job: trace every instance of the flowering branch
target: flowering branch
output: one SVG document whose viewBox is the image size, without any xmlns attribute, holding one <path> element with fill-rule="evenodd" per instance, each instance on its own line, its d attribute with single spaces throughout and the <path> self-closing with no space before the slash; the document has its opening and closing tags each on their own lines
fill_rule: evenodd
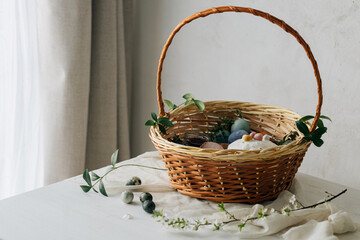
<svg viewBox="0 0 360 240">
<path fill-rule="evenodd" d="M 225 225 L 230 223 L 239 222 L 238 227 L 241 232 L 247 223 L 254 221 L 258 219 L 266 217 L 276 213 L 285 215 L 290 216 L 291 212 L 317 207 L 318 206 L 331 201 L 345 193 L 347 189 L 342 190 L 339 194 L 333 195 L 329 198 L 321 202 L 308 206 L 304 206 L 296 200 L 295 194 L 289 200 L 289 204 L 285 206 L 280 210 L 264 208 L 259 210 L 257 217 L 253 217 L 237 218 L 226 209 L 223 202 L 219 203 L 218 206 L 220 212 L 224 212 L 229 218 L 229 220 L 218 223 L 219 222 L 212 223 L 204 218 L 200 220 L 193 219 L 175 218 L 168 217 L 166 213 L 163 213 L 163 210 L 159 211 L 155 211 L 153 217 L 158 218 L 158 222 L 173 228 L 177 228 L 182 230 L 189 229 L 197 231 L 201 226 L 208 226 L 213 225 L 213 230 L 216 231 L 221 229 Z M 299 203 L 301 207 L 298 206 Z"/>
</svg>

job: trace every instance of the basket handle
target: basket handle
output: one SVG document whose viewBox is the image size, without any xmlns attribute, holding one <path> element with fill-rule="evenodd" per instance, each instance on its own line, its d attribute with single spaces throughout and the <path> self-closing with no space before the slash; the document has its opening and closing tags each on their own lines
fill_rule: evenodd
<svg viewBox="0 0 360 240">
<path fill-rule="evenodd" d="M 269 14 L 255 9 L 232 6 L 224 6 L 220 7 L 216 7 L 201 11 L 196 13 L 181 21 L 173 31 L 172 31 L 163 48 L 159 61 L 157 76 L 157 99 L 159 107 L 159 116 L 165 116 L 164 103 L 162 98 L 161 83 L 161 76 L 163 65 L 164 60 L 168 49 L 174 37 L 179 30 L 185 25 L 198 18 L 208 16 L 214 14 L 226 12 L 242 12 L 247 13 L 267 19 L 268 21 L 281 27 L 285 31 L 289 33 L 295 37 L 298 42 L 302 45 L 308 57 L 312 64 L 317 83 L 318 99 L 318 104 L 316 110 L 316 114 L 314 120 L 310 129 L 310 132 L 314 131 L 320 116 L 323 98 L 322 91 L 322 83 L 316 60 L 315 59 L 309 46 L 296 30 L 283 21 Z"/>
</svg>

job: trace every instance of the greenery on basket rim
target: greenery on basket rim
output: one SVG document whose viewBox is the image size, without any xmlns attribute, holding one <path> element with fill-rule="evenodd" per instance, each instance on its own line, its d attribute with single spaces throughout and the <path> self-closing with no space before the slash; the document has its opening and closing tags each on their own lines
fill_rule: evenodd
<svg viewBox="0 0 360 240">
<path fill-rule="evenodd" d="M 91 189 L 95 192 L 98 193 L 98 191 L 94 188 L 98 183 L 99 185 L 99 190 L 101 194 L 107 197 L 108 195 L 105 188 L 103 181 L 104 177 L 110 173 L 111 172 L 119 168 L 123 167 L 127 167 L 131 166 L 147 168 L 157 170 L 162 170 L 167 171 L 167 169 L 158 168 L 154 167 L 137 164 L 125 164 L 117 166 L 116 165 L 116 161 L 117 163 L 119 149 L 117 149 L 112 155 L 110 160 L 111 164 L 111 168 L 106 171 L 106 173 L 101 176 L 97 175 L 95 172 L 91 172 L 91 177 L 88 169 L 85 169 L 84 173 L 83 174 L 83 178 L 87 184 L 88 185 L 80 185 L 81 189 L 86 193 L 90 191 Z"/>
<path fill-rule="evenodd" d="M 231 127 L 234 122 L 234 119 L 232 117 L 228 117 L 224 115 L 218 119 L 220 120 L 218 122 L 217 120 L 217 125 L 213 127 L 213 128 L 208 131 L 213 139 L 214 137 L 218 132 L 226 130 L 227 131 L 231 131 Z"/>
<path fill-rule="evenodd" d="M 175 143 L 182 144 L 182 142 L 179 135 L 178 134 L 174 134 L 173 138 L 169 140 Z"/>
<path fill-rule="evenodd" d="M 145 124 L 147 126 L 158 126 L 159 130 L 164 134 L 166 134 L 166 127 L 172 127 L 174 126 L 170 119 L 166 117 L 162 117 L 158 118 L 156 114 L 152 111 L 151 114 L 152 120 L 148 120 Z M 182 97 L 186 100 L 182 104 L 178 105 L 173 104 L 170 100 L 165 99 L 164 102 L 169 106 L 171 110 L 173 110 L 183 105 L 188 105 L 192 103 L 194 103 L 200 111 L 204 111 L 205 107 L 204 103 L 201 100 L 195 99 L 193 95 L 189 93 L 187 93 Z M 180 142 L 178 141 L 180 140 L 175 138 L 174 143 L 175 141 Z"/>
<path fill-rule="evenodd" d="M 312 205 L 304 206 L 296 199 L 295 195 L 292 195 L 289 200 L 288 204 L 284 206 L 281 210 L 277 210 L 273 208 L 261 208 L 257 213 L 257 217 L 246 216 L 243 218 L 237 218 L 226 209 L 224 203 L 222 202 L 218 204 L 218 211 L 223 212 L 226 214 L 228 220 L 220 222 L 212 222 L 206 218 L 198 219 L 190 219 L 169 217 L 163 210 L 159 211 L 154 211 L 153 218 L 156 218 L 158 223 L 159 222 L 166 226 L 181 230 L 185 230 L 185 229 L 197 231 L 201 227 L 208 226 L 212 226 L 213 231 L 219 231 L 225 225 L 231 223 L 240 223 L 237 225 L 240 232 L 246 225 L 246 224 L 257 220 L 261 218 L 265 218 L 271 215 L 276 214 L 280 214 L 290 216 L 292 212 L 316 207 L 323 204 L 331 201 L 345 193 L 348 189 L 345 189 L 339 193 L 335 195 L 326 192 L 328 195 L 326 199 L 322 201 Z"/>
<path fill-rule="evenodd" d="M 296 131 L 291 131 L 291 132 L 285 135 L 282 140 L 279 141 L 278 139 L 272 138 L 273 142 L 274 142 L 278 145 L 284 145 L 290 142 L 295 140 L 299 135 L 300 134 Z"/>
<path fill-rule="evenodd" d="M 322 119 L 326 119 L 332 122 L 332 121 L 329 117 L 322 115 L 321 115 L 319 120 L 318 120 L 316 129 L 311 133 L 308 127 L 310 125 L 309 120 L 313 119 L 315 117 L 311 115 L 307 115 L 296 121 L 296 125 L 299 131 L 303 133 L 304 135 L 303 139 L 307 141 L 311 141 L 313 142 L 315 146 L 319 147 L 323 145 L 324 141 L 321 139 L 322 135 L 326 133 L 327 129 L 327 127 L 325 127 L 323 122 Z"/>
<path fill-rule="evenodd" d="M 166 134 L 166 127 L 172 127 L 174 126 L 172 122 L 166 117 L 162 117 L 158 118 L 156 114 L 153 112 L 151 112 L 151 116 L 153 120 L 149 120 L 144 124 L 147 126 L 153 126 L 157 125 L 158 126 L 160 131 L 164 134 Z"/>
<path fill-rule="evenodd" d="M 174 110 L 179 107 L 183 105 L 188 105 L 194 103 L 196 106 L 201 112 L 204 111 L 205 107 L 205 105 L 201 100 L 195 99 L 193 95 L 190 93 L 186 93 L 188 94 L 183 95 L 183 97 L 185 100 L 186 101 L 180 104 L 181 105 L 176 105 L 169 100 L 165 99 L 164 100 L 165 103 L 169 106 L 170 110 Z"/>
</svg>

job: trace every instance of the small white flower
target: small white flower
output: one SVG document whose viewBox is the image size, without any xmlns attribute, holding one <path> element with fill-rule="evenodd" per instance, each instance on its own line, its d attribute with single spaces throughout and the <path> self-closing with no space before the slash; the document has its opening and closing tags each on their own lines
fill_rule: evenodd
<svg viewBox="0 0 360 240">
<path fill-rule="evenodd" d="M 284 215 L 289 215 L 291 210 L 291 209 L 288 205 L 286 206 L 281 209 L 281 213 Z"/>
<path fill-rule="evenodd" d="M 265 216 L 266 212 L 267 214 L 268 208 L 264 208 L 262 211 Z"/>
<path fill-rule="evenodd" d="M 270 213 L 270 214 L 274 214 L 275 213 L 275 209 L 273 208 L 271 208 Z"/>
<path fill-rule="evenodd" d="M 289 201 L 291 204 L 295 204 L 296 200 L 296 196 L 295 195 L 291 195 L 293 196 L 289 199 Z"/>
<path fill-rule="evenodd" d="M 122 219 L 128 220 L 133 219 L 133 216 L 131 214 L 127 213 L 128 214 L 124 214 L 122 217 Z"/>
</svg>

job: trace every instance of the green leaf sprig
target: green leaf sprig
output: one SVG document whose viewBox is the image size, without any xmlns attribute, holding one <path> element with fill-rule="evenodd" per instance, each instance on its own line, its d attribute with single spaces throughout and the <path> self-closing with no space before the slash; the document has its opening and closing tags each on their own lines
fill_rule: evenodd
<svg viewBox="0 0 360 240">
<path fill-rule="evenodd" d="M 319 147 L 323 145 L 324 141 L 321 139 L 322 135 L 326 133 L 327 129 L 327 127 L 325 127 L 323 122 L 322 119 L 326 119 L 332 122 L 332 121 L 329 117 L 322 115 L 320 117 L 317 124 L 317 127 L 311 134 L 308 125 L 310 125 L 309 120 L 313 119 L 315 117 L 311 115 L 307 115 L 296 121 L 296 125 L 299 131 L 303 133 L 304 135 L 303 139 L 307 141 L 311 141 L 313 142 L 315 146 Z"/>
<path fill-rule="evenodd" d="M 217 120 L 217 125 L 213 127 L 213 128 L 208 131 L 213 139 L 214 137 L 218 132 L 226 130 L 227 131 L 231 131 L 231 127 L 234 122 L 234 119 L 230 117 L 224 115 L 218 119 L 220 120 L 218 122 Z"/>
<path fill-rule="evenodd" d="M 149 120 L 144 124 L 147 126 L 158 126 L 160 131 L 164 134 L 166 134 L 166 127 L 172 127 L 174 126 L 172 122 L 166 117 L 162 117 L 158 118 L 156 114 L 153 112 L 151 112 L 151 116 L 153 120 Z"/>
<path fill-rule="evenodd" d="M 193 95 L 190 93 L 188 93 L 183 96 L 183 97 L 185 100 L 186 101 L 180 104 L 181 105 L 176 105 L 169 100 L 165 99 L 164 102 L 168 105 L 171 110 L 174 110 L 179 107 L 183 105 L 188 105 L 194 103 L 196 106 L 201 112 L 204 111 L 205 107 L 205 105 L 201 100 L 195 99 Z"/>
<path fill-rule="evenodd" d="M 98 191 L 94 188 L 98 183 L 99 185 L 99 190 L 101 194 L 107 197 L 108 195 L 105 188 L 103 181 L 103 178 L 111 172 L 119 168 L 124 167 L 131 166 L 147 168 L 156 170 L 160 170 L 167 171 L 167 169 L 159 168 L 148 166 L 137 164 L 125 164 L 118 166 L 115 165 L 117 161 L 119 149 L 112 154 L 111 159 L 111 168 L 107 170 L 107 172 L 102 176 L 97 175 L 95 172 L 91 172 L 91 178 L 89 172 L 86 168 L 83 174 L 83 178 L 87 184 L 88 185 L 80 185 L 81 189 L 86 193 L 90 191 L 91 189 L 95 192 L 98 193 Z"/>
</svg>

